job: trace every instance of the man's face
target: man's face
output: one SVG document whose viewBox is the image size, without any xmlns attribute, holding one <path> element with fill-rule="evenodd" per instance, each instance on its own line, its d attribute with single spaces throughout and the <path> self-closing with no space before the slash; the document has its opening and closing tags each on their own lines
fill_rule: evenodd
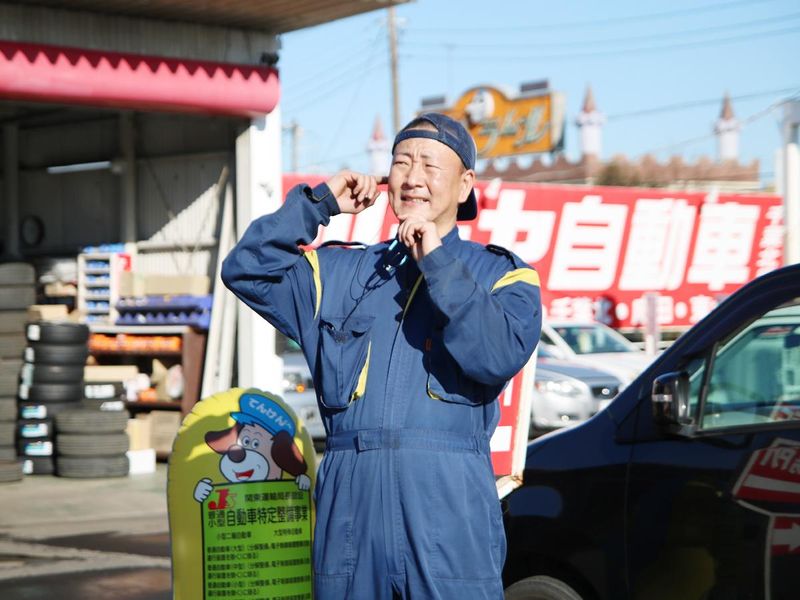
<svg viewBox="0 0 800 600">
<path fill-rule="evenodd" d="M 415 217 L 434 222 L 440 235 L 444 235 L 455 225 L 458 205 L 466 200 L 471 189 L 474 178 L 474 173 L 465 169 L 458 155 L 443 143 L 427 138 L 410 138 L 400 142 L 395 149 L 388 184 L 389 202 L 396 216 L 401 222 L 411 217 Z"/>
</svg>

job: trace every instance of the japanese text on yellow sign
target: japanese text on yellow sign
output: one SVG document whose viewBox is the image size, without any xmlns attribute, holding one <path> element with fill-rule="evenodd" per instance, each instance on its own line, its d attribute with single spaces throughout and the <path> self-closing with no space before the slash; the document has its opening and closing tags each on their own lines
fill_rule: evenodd
<svg viewBox="0 0 800 600">
<path fill-rule="evenodd" d="M 311 507 L 309 491 L 298 489 L 295 481 L 267 481 L 259 482 L 216 485 L 202 507 L 204 600 L 312 600 L 311 529 Z"/>
<path fill-rule="evenodd" d="M 500 91 L 491 87 L 479 87 L 468 91 L 459 98 L 452 107 L 442 112 L 465 123 L 476 143 L 479 158 L 489 158 L 528 153 L 550 152 L 558 141 L 554 139 L 551 123 L 552 117 L 552 95 L 548 94 L 509 99 Z"/>
</svg>

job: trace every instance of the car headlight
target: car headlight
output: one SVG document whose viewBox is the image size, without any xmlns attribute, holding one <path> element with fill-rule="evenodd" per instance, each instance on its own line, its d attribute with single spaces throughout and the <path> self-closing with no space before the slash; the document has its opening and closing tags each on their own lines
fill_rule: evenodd
<svg viewBox="0 0 800 600">
<path fill-rule="evenodd" d="M 578 381 L 574 381 L 565 379 L 554 379 L 550 380 L 540 380 L 535 382 L 536 389 L 541 393 L 550 393 L 558 395 L 579 398 L 587 395 L 588 391 L 588 386 Z"/>
</svg>

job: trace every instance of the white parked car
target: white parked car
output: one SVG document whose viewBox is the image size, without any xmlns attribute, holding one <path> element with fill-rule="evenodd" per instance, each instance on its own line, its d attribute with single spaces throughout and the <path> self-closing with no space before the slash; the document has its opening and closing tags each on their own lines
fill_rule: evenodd
<svg viewBox="0 0 800 600">
<path fill-rule="evenodd" d="M 545 344 L 540 344 L 538 351 L 531 411 L 531 436 L 555 429 L 574 425 L 583 422 L 607 406 L 616 395 L 621 388 L 621 381 L 610 373 L 578 362 L 556 358 Z"/>
<path fill-rule="evenodd" d="M 635 379 L 653 360 L 635 345 L 613 329 L 599 322 L 544 322 L 542 330 L 541 341 L 554 356 L 567 360 L 578 362 L 601 369 L 614 375 L 620 379 L 623 387 Z"/>
<path fill-rule="evenodd" d="M 284 363 L 283 372 L 284 376 L 282 397 L 294 411 L 298 418 L 302 420 L 312 439 L 317 447 L 324 445 L 326 434 L 317 403 L 313 380 L 304 357 L 300 352 L 291 352 L 282 355 Z"/>
</svg>

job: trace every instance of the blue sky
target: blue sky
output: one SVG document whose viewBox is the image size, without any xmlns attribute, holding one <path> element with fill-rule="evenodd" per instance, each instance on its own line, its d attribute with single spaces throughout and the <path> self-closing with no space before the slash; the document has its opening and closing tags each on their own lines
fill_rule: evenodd
<svg viewBox="0 0 800 600">
<path fill-rule="evenodd" d="M 592 86 L 598 107 L 608 118 L 603 134 L 603 158 L 622 153 L 635 158 L 651 151 L 662 160 L 676 153 L 689 160 L 717 153 L 712 131 L 725 91 L 731 94 L 736 117 L 743 122 L 740 141 L 741 160 L 759 159 L 763 182 L 774 178 L 774 153 L 780 144 L 779 124 L 780 110 L 773 107 L 782 99 L 800 94 L 800 4 L 795 0 L 676 0 L 669 2 L 570 0 L 560 3 L 530 1 L 422 0 L 397 8 L 401 122 L 407 122 L 419 108 L 423 97 L 445 94 L 451 102 L 474 85 L 485 84 L 516 90 L 521 82 L 548 78 L 551 88 L 567 95 L 566 156 L 575 159 L 579 154 L 577 130 L 574 124 L 588 84 Z M 363 170 L 369 167 L 365 148 L 377 115 L 391 138 L 392 117 L 386 11 L 382 10 L 283 35 L 280 59 L 283 124 L 296 121 L 304 131 L 298 147 L 299 171 L 333 172 L 344 166 Z M 283 140 L 284 171 L 291 167 L 289 134 Z"/>
</svg>

